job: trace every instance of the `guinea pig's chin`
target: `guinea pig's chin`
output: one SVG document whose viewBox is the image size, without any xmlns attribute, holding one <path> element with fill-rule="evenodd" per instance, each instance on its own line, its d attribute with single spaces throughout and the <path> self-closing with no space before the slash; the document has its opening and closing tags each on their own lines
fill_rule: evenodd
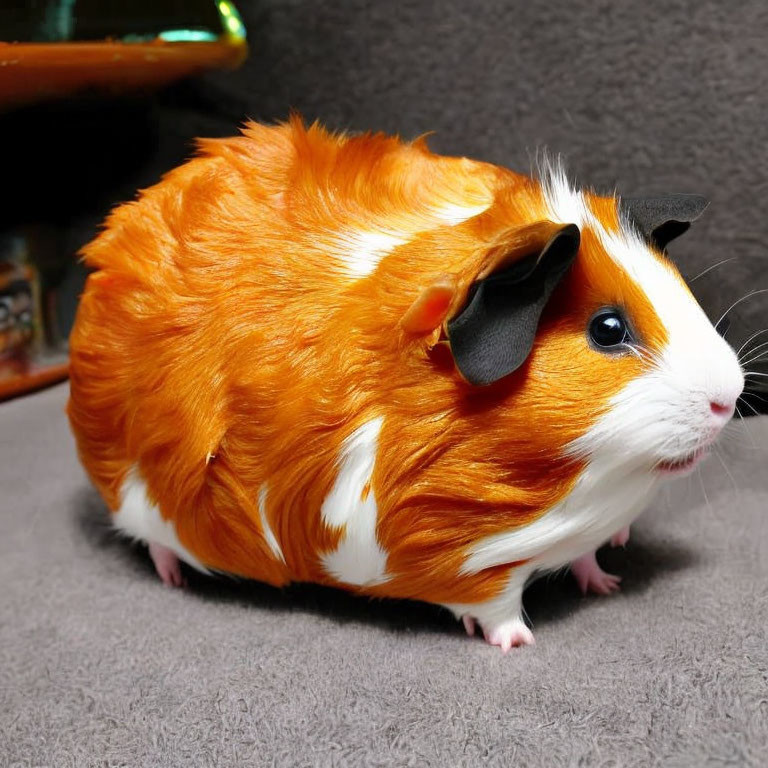
<svg viewBox="0 0 768 768">
<path fill-rule="evenodd" d="M 689 473 L 707 456 L 711 447 L 712 442 L 696 449 L 692 452 L 673 459 L 667 459 L 657 462 L 654 466 L 654 470 L 658 473 L 665 476 L 681 476 Z"/>
</svg>

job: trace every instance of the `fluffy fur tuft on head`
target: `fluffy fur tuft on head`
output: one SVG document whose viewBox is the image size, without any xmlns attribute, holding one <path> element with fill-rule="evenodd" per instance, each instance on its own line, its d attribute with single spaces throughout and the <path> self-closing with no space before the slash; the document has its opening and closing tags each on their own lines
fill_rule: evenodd
<svg viewBox="0 0 768 768">
<path fill-rule="evenodd" d="M 664 256 L 650 249 L 619 215 L 618 200 L 572 189 L 559 162 L 545 159 L 541 182 L 477 161 L 433 155 L 423 140 L 408 143 L 379 134 L 335 135 L 295 118 L 272 127 L 249 123 L 238 137 L 201 141 L 199 155 L 110 216 L 105 231 L 83 251 L 92 268 L 71 340 L 72 394 L 69 411 L 83 462 L 112 509 L 120 509 L 127 472 L 135 465 L 149 499 L 174 526 L 182 546 L 207 567 L 281 584 L 292 579 L 351 586 L 370 593 L 460 604 L 489 600 L 504 589 L 511 568 L 522 560 L 554 567 L 600 541 L 606 530 L 637 512 L 638 498 L 654 485 L 653 465 L 706 439 L 710 399 L 738 388 L 739 367 Z M 522 259 L 520 231 L 539 223 L 578 226 L 582 236 L 577 258 L 543 310 L 530 355 L 515 372 L 486 387 L 471 386 L 454 367 L 444 324 L 463 307 L 479 280 Z M 635 342 L 618 353 L 606 354 L 589 342 L 589 320 L 604 306 L 625 312 Z M 581 528 L 551 524 L 573 510 L 573 499 L 580 499 Z M 601 484 L 611 477 L 610 505 L 599 503 Z"/>
</svg>

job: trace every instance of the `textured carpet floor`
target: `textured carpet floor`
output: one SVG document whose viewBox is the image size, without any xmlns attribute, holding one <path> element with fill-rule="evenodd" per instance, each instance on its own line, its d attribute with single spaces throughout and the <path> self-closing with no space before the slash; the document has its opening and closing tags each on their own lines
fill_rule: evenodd
<svg viewBox="0 0 768 768">
<path fill-rule="evenodd" d="M 334 766 L 503 766 L 693 766 L 764 765 L 768 747 L 768 480 L 765 476 L 768 418 L 735 427 L 720 450 L 731 475 L 712 457 L 699 478 L 683 479 L 668 488 L 639 522 L 626 552 L 606 552 L 602 560 L 625 578 L 623 594 L 610 598 L 582 598 L 565 575 L 534 584 L 525 599 L 539 644 L 507 655 L 468 638 L 448 615 L 427 605 L 360 600 L 329 590 L 298 586 L 282 592 L 258 585 L 194 577 L 187 592 L 165 589 L 155 576 L 144 551 L 114 537 L 107 526 L 106 512 L 79 469 L 63 411 L 68 387 L 64 386 L 0 405 L 0 765 L 5 766 Z"/>
</svg>

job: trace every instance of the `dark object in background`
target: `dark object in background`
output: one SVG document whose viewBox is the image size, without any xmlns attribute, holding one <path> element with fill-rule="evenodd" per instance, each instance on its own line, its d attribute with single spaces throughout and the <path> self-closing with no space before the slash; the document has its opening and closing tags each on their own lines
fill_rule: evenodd
<svg viewBox="0 0 768 768">
<path fill-rule="evenodd" d="M 4 185 L 13 192 L 0 211 L 0 298 L 9 308 L 0 305 L 0 400 L 66 376 L 66 342 L 86 273 L 75 256 L 113 205 L 135 196 L 136 189 L 156 179 L 140 172 L 154 152 L 173 146 L 179 163 L 190 149 L 171 130 L 168 142 L 146 92 L 213 67 L 236 68 L 247 55 L 244 26 L 231 0 L 14 0 L 0 7 L 0 111 L 0 146 L 13 149 L 4 153 Z M 36 322 L 19 332 L 16 305 L 24 297 Z M 122 97 L 103 101 L 104 94 Z"/>
<path fill-rule="evenodd" d="M 0 378 L 3 378 L 6 370 L 15 371 L 24 366 L 34 334 L 33 316 L 33 277 L 31 268 L 22 265 L 16 266 L 10 263 L 0 261 Z"/>
<path fill-rule="evenodd" d="M 0 399 L 62 380 L 67 374 L 66 353 L 59 348 L 45 343 L 44 307 L 40 300 L 40 289 L 37 270 L 27 262 L 27 240 L 22 236 L 7 236 L 0 239 Z M 49 298 L 55 299 L 52 293 Z"/>
<path fill-rule="evenodd" d="M 214 40 L 225 32 L 218 3 L 210 0 L 106 0 L 4 0 L 2 38 L 7 41 L 46 42 L 90 41 L 111 38 L 125 41 L 152 40 L 168 30 L 189 31 L 188 40 Z"/>
<path fill-rule="evenodd" d="M 14 0 L 0 11 L 0 35 L 5 42 L 0 44 L 0 108 L 86 91 L 106 93 L 159 87 L 214 67 L 237 68 L 247 55 L 244 27 L 232 0 L 51 0 L 29 3 L 22 0 Z"/>
</svg>

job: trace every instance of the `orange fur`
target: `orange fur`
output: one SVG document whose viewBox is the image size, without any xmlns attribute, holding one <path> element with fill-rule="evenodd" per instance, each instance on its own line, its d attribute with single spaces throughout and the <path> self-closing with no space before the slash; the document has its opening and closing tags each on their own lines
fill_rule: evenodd
<svg viewBox="0 0 768 768">
<path fill-rule="evenodd" d="M 72 394 L 69 411 L 82 462 L 112 510 L 119 508 L 121 486 L 129 468 L 136 464 L 163 516 L 174 522 L 181 543 L 207 566 L 279 585 L 293 579 L 335 584 L 318 559 L 337 545 L 341 533 L 325 526 L 319 511 L 334 482 L 343 439 L 368 419 L 384 416 L 371 488 L 378 506 L 378 539 L 386 554 L 391 581 L 363 592 L 459 604 L 493 598 L 514 563 L 467 577 L 458 574 L 468 547 L 481 537 L 530 522 L 570 491 L 582 467 L 562 454 L 565 445 L 588 430 L 614 395 L 645 365 L 634 356 L 607 357 L 590 350 L 584 332 L 592 312 L 606 304 L 628 304 L 648 347 L 661 347 L 665 332 L 644 294 L 612 267 L 596 236 L 585 230 L 578 259 L 547 306 L 530 359 L 512 375 L 486 388 L 471 387 L 450 367 L 435 335 L 414 335 L 400 323 L 422 291 L 435 282 L 464 291 L 521 229 L 546 218 L 538 182 L 488 164 L 432 155 L 422 141 L 407 144 L 382 135 L 336 136 L 296 119 L 274 128 L 250 124 L 239 137 L 201 142 L 201 154 L 110 215 L 105 231 L 84 250 L 87 263 L 98 270 L 89 277 L 71 340 Z M 360 231 L 407 234 L 370 275 L 355 280 L 344 273 L 340 257 Z M 263 483 L 269 483 L 267 517 L 284 553 L 285 565 L 274 557 L 263 537 L 256 498 Z M 591 208 L 608 229 L 618 228 L 615 199 L 589 197 Z M 435 214 L 449 205 L 488 209 L 453 226 Z M 443 293 L 429 307 L 439 324 L 448 306 Z"/>
</svg>

